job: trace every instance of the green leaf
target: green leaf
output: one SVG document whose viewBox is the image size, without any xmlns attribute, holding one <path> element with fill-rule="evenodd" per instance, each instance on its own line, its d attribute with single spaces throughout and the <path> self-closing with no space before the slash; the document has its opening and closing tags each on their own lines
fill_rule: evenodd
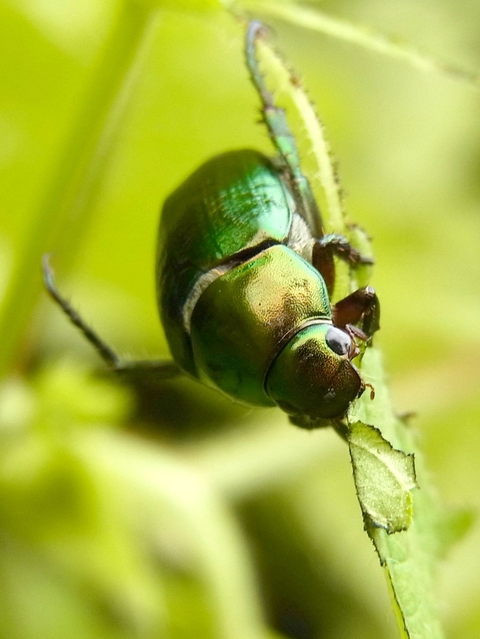
<svg viewBox="0 0 480 639">
<path fill-rule="evenodd" d="M 413 456 L 396 449 L 383 437 L 378 429 L 373 426 L 357 421 L 349 425 L 347 436 L 352 464 L 356 489 L 367 529 L 374 527 L 382 528 L 390 534 L 407 529 L 411 522 L 412 510 L 412 500 L 411 489 L 416 487 L 415 473 Z"/>
<path fill-rule="evenodd" d="M 375 397 L 372 401 L 366 392 L 350 411 L 349 420 L 377 424 L 381 429 L 382 435 L 397 449 L 414 451 L 416 475 L 420 489 L 412 491 L 413 511 L 412 522 L 407 531 L 391 535 L 384 529 L 367 524 L 366 529 L 375 546 L 381 563 L 385 568 L 392 598 L 398 614 L 399 624 L 404 636 L 410 639 L 441 639 L 443 635 L 439 620 L 435 596 L 435 576 L 438 558 L 443 545 L 441 537 L 444 514 L 438 503 L 438 499 L 423 465 L 423 460 L 410 430 L 394 413 L 391 405 L 380 353 L 376 348 L 368 348 L 362 361 L 362 376 L 375 387 Z"/>
<path fill-rule="evenodd" d="M 370 346 L 366 350 L 359 365 L 363 379 L 375 388 L 375 399 L 367 392 L 352 406 L 348 416 L 349 431 L 345 432 L 343 423 L 335 427 L 349 442 L 357 494 L 363 511 L 366 531 L 374 543 L 381 563 L 385 568 L 400 631 L 408 639 L 439 639 L 443 636 L 438 617 L 434 593 L 435 568 L 440 548 L 439 509 L 422 467 L 421 460 L 405 424 L 396 417 L 391 406 L 380 354 L 377 349 Z M 275 95 L 282 95 L 282 107 L 286 102 L 288 118 L 293 124 L 295 133 L 303 128 L 308 138 L 301 149 L 308 154 L 309 162 L 302 165 L 319 201 L 326 227 L 349 237 L 349 232 L 343 212 L 340 189 L 323 128 L 317 118 L 315 110 L 294 74 L 287 68 L 279 55 L 264 42 L 259 50 L 260 58 L 274 87 Z M 358 286 L 356 278 L 343 266 L 342 285 L 352 290 Z M 412 456 L 401 451 L 415 451 L 416 469 L 421 489 L 410 493 L 416 484 Z M 368 237 L 363 233 L 360 240 L 368 247 Z"/>
</svg>

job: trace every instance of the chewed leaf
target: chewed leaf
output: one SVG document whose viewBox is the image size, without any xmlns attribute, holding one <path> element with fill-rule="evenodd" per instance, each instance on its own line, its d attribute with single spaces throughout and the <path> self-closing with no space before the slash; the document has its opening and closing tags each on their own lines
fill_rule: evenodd
<svg viewBox="0 0 480 639">
<path fill-rule="evenodd" d="M 275 0 L 264 0 L 255 4 L 255 10 L 298 25 L 353 44 L 380 54 L 404 61 L 412 66 L 428 72 L 433 72 L 464 83 L 478 90 L 480 86 L 480 75 L 463 67 L 446 62 L 439 59 L 395 38 L 361 25 L 329 15 L 316 8 L 306 7 L 294 2 L 279 2 Z"/>
<path fill-rule="evenodd" d="M 411 490 L 416 487 L 414 460 L 413 456 L 394 449 L 388 441 L 383 437 L 378 429 L 373 426 L 358 421 L 349 425 L 347 437 L 349 446 L 357 494 L 363 513 L 366 525 L 385 529 L 389 534 L 407 529 L 411 522 L 412 512 L 412 501 Z"/>
<path fill-rule="evenodd" d="M 445 547 L 442 538 L 446 513 L 440 503 L 423 464 L 422 456 L 416 445 L 413 430 L 407 428 L 393 413 L 385 380 L 380 352 L 374 346 L 366 349 L 361 366 L 362 376 L 375 387 L 375 397 L 373 402 L 366 393 L 351 407 L 349 418 L 351 422 L 373 423 L 381 427 L 383 436 L 396 448 L 415 451 L 415 468 L 420 487 L 411 493 L 413 504 L 412 522 L 407 531 L 390 536 L 385 529 L 367 525 L 367 531 L 375 546 L 381 563 L 385 568 L 394 604 L 398 614 L 399 624 L 404 636 L 410 639 L 443 639 L 443 634 L 440 626 L 435 595 L 435 577 L 438 559 Z"/>
</svg>

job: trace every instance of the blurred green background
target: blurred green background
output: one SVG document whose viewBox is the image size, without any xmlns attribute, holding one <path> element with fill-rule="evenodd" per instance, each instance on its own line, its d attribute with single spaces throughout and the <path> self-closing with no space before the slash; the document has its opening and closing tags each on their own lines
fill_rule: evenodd
<svg viewBox="0 0 480 639">
<path fill-rule="evenodd" d="M 223 150 L 250 146 L 272 153 L 264 128 L 258 125 L 258 104 L 243 63 L 243 27 L 214 2 L 125 2 L 105 0 L 0 0 L 0 207 L 0 308 L 2 384 L 0 388 L 0 637 L 7 639 L 122 638 L 241 639 L 284 637 L 299 639 L 391 638 L 397 633 L 382 572 L 363 528 L 345 445 L 331 432 L 304 432 L 289 426 L 282 413 L 241 408 L 189 381 L 133 391 L 102 373 L 97 356 L 42 292 L 39 258 L 49 250 L 61 289 L 114 348 L 133 359 L 168 355 L 155 307 L 153 269 L 158 210 L 165 196 L 202 161 Z M 478 92 L 467 85 L 285 23 L 268 20 L 275 28 L 278 45 L 301 75 L 325 123 L 347 194 L 347 211 L 374 239 L 376 264 L 373 283 L 382 301 L 382 329 L 378 341 L 384 352 L 397 411 L 415 411 L 412 423 L 441 496 L 448 506 L 476 511 L 479 507 L 480 383 L 480 134 Z M 479 67 L 480 4 L 472 0 L 407 0 L 401 3 L 372 0 L 342 0 L 309 3 L 334 15 L 390 33 L 438 57 L 476 71 Z M 439 599 L 448 638 L 480 637 L 480 530 L 475 524 L 439 567 Z"/>
</svg>

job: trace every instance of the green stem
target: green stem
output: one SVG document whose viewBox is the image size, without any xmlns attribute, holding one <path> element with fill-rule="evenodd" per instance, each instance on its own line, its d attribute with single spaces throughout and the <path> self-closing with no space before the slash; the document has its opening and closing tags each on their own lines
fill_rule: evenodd
<svg viewBox="0 0 480 639">
<path fill-rule="evenodd" d="M 28 239 L 16 260 L 16 265 L 7 290 L 0 319 L 0 332 L 2 336 L 2 356 L 0 360 L 0 379 L 12 369 L 20 366 L 20 355 L 31 317 L 41 289 L 40 265 L 42 253 L 51 249 L 61 238 L 59 254 L 64 268 L 71 261 L 89 220 L 108 155 L 115 141 L 115 135 L 132 91 L 138 68 L 149 41 L 148 35 L 154 14 L 149 10 L 133 6 L 127 1 L 118 13 L 116 22 L 105 45 L 69 136 L 60 154 L 55 172 L 34 214 Z"/>
<path fill-rule="evenodd" d="M 368 27 L 336 17 L 317 8 L 304 6 L 299 2 L 292 1 L 284 2 L 277 2 L 270 0 L 256 0 L 255 3 L 249 2 L 244 3 L 256 13 L 264 14 L 334 38 L 339 41 L 344 41 L 373 52 L 403 61 L 410 65 L 423 71 L 436 73 L 467 85 L 478 91 L 480 87 L 480 75 L 476 72 L 455 64 L 450 63 L 420 50 L 406 42 L 400 41 L 396 38 Z"/>
<path fill-rule="evenodd" d="M 366 393 L 350 407 L 348 419 L 350 429 L 346 432 L 341 423 L 332 424 L 338 433 L 349 441 L 357 493 L 364 515 L 366 530 L 374 544 L 382 565 L 387 569 L 401 636 L 410 639 L 442 639 L 443 635 L 439 622 L 433 586 L 439 547 L 438 529 L 443 517 L 422 467 L 421 456 L 416 450 L 416 467 L 421 488 L 414 490 L 415 482 L 411 458 L 401 451 L 412 451 L 416 448 L 406 428 L 396 417 L 390 402 L 379 351 L 374 347 L 366 349 L 361 364 L 361 377 L 375 388 L 375 398 Z M 341 234 L 348 231 L 343 213 L 341 195 L 323 129 L 316 116 L 315 110 L 298 81 L 287 81 L 292 75 L 275 51 L 264 41 L 259 58 L 277 93 L 287 93 L 289 117 L 298 125 L 298 120 L 303 126 L 295 130 L 306 131 L 308 139 L 305 149 L 314 160 L 302 167 L 320 204 L 326 226 Z M 352 441 L 350 435 L 353 426 L 358 433 L 363 429 L 362 437 Z M 354 460 L 352 444 L 363 451 Z M 351 290 L 354 283 L 347 272 L 347 284 Z M 363 237 L 369 255 L 368 239 Z M 402 530 L 399 534 L 390 534 Z"/>
</svg>

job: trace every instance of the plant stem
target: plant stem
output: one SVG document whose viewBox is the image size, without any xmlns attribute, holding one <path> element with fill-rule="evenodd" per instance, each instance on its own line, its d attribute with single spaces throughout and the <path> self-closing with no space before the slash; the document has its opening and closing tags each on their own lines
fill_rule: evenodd
<svg viewBox="0 0 480 639">
<path fill-rule="evenodd" d="M 87 227 L 108 155 L 114 143 L 121 119 L 127 105 L 149 40 L 148 35 L 155 13 L 127 1 L 118 12 L 115 23 L 107 40 L 69 135 L 59 156 L 56 168 L 44 195 L 40 198 L 26 242 L 18 257 L 6 294 L 0 319 L 0 332 L 2 336 L 2 356 L 0 360 L 0 379 L 13 368 L 19 368 L 22 362 L 20 355 L 33 311 L 41 289 L 40 266 L 42 253 L 50 249 L 61 239 L 60 257 L 63 269 L 71 262 L 82 235 Z"/>
</svg>

